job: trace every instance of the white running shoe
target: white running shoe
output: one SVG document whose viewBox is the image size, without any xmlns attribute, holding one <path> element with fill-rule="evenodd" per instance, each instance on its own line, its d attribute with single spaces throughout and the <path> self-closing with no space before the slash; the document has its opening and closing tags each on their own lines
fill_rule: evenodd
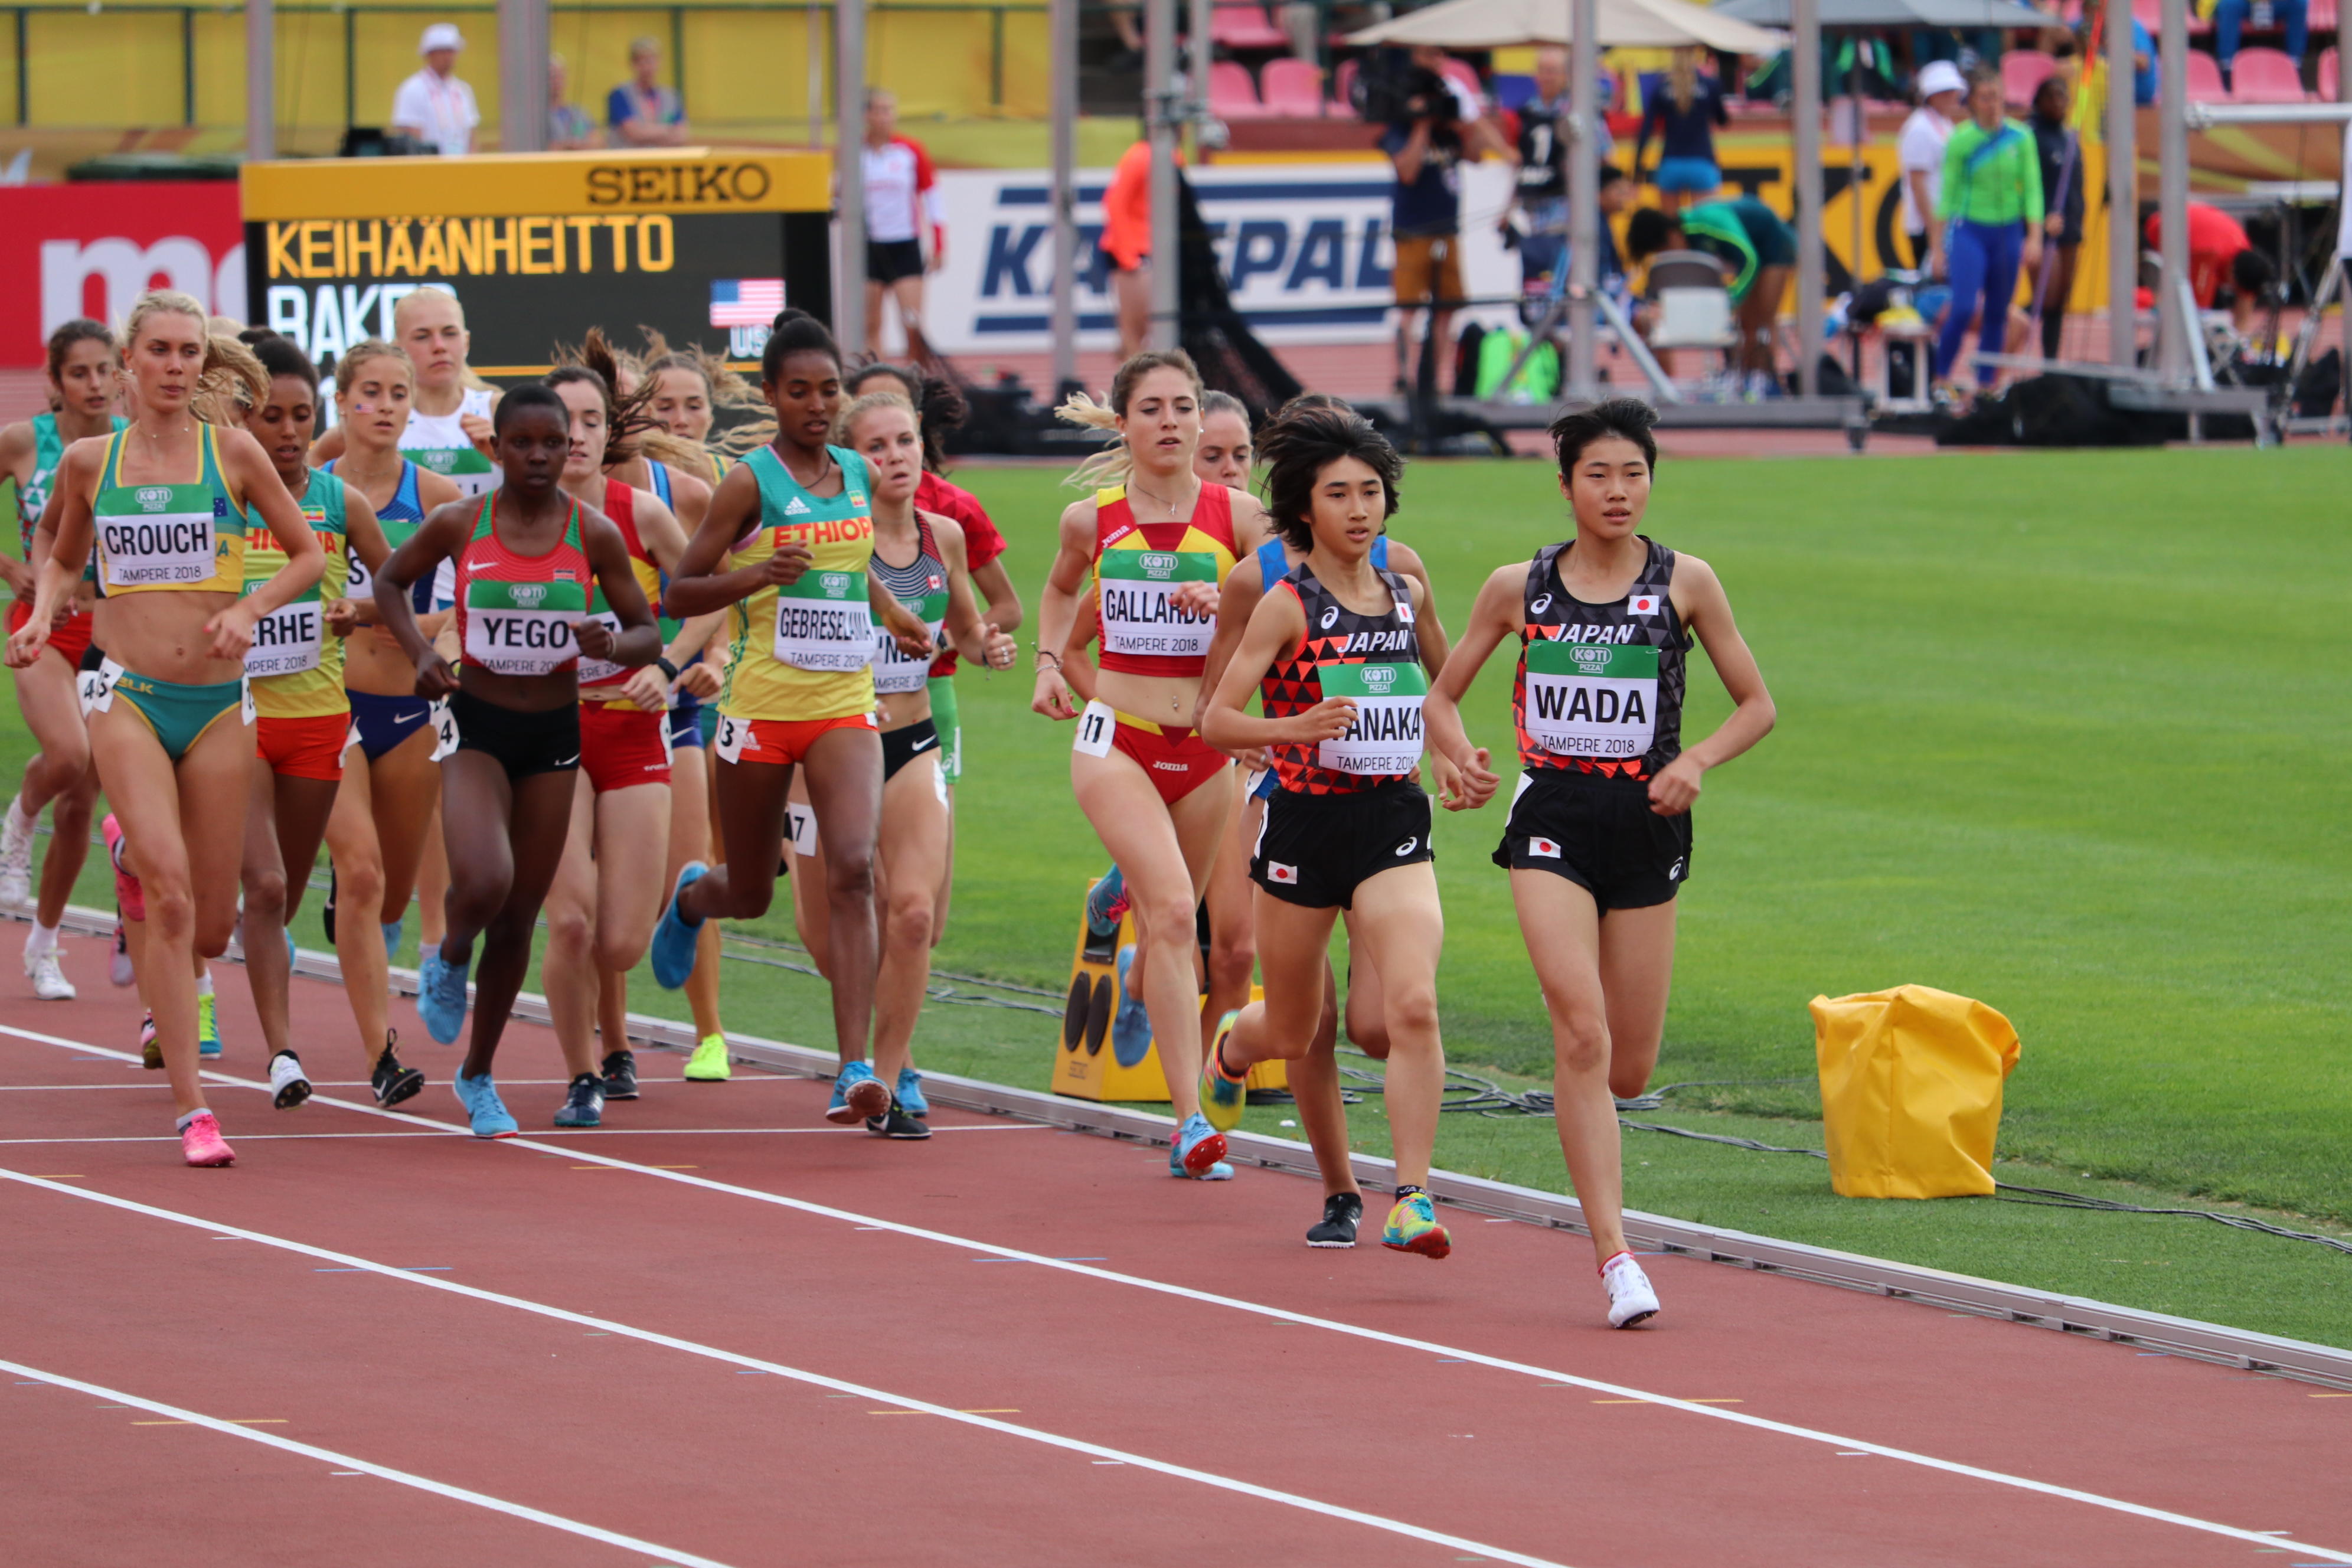
<svg viewBox="0 0 2352 1568">
<path fill-rule="evenodd" d="M 27 953 L 24 960 L 26 974 L 32 980 L 37 998 L 46 1001 L 68 1001 L 77 998 L 76 987 L 62 974 L 58 951 L 53 949 L 36 953 Z"/>
<path fill-rule="evenodd" d="M 110 964 L 110 980 L 116 987 L 128 987 L 135 982 L 135 970 L 127 949 L 127 936 L 123 921 L 119 912 L 114 928 Z"/>
<path fill-rule="evenodd" d="M 34 835 L 32 823 L 18 815 L 18 797 L 12 797 L 4 815 L 0 815 L 0 903 L 21 905 L 31 901 L 31 859 Z"/>
<path fill-rule="evenodd" d="M 1619 1252 L 1604 1263 L 1599 1271 L 1610 1299 L 1608 1320 L 1612 1328 L 1634 1328 L 1658 1313 L 1661 1305 L 1649 1281 L 1631 1252 Z"/>
<path fill-rule="evenodd" d="M 311 1087 L 296 1055 L 290 1050 L 281 1050 L 273 1057 L 269 1064 L 269 1079 L 275 1109 L 290 1109 L 302 1103 L 311 1095 Z"/>
</svg>

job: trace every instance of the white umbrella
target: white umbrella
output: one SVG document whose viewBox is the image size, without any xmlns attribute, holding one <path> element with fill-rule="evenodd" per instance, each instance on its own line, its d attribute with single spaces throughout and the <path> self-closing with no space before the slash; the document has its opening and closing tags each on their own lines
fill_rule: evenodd
<svg viewBox="0 0 2352 1568">
<path fill-rule="evenodd" d="M 1349 35 L 1347 42 L 1357 45 L 1429 45 L 1445 48 L 1483 49 L 1534 44 L 1568 44 L 1570 40 L 1570 6 L 1566 0 L 1445 0 L 1440 4 Z M 1686 0 L 1598 0 L 1598 41 L 1601 47 L 1703 47 L 1734 54 L 1769 55 L 1784 47 L 1785 40 L 1769 32 Z"/>
</svg>

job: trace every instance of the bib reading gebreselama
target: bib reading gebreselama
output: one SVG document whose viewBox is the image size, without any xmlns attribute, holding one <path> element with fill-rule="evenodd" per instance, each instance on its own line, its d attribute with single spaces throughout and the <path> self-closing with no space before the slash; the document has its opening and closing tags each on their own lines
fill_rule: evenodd
<svg viewBox="0 0 2352 1568">
<path fill-rule="evenodd" d="M 1543 640 L 1529 642 L 1526 650 L 1525 728 L 1529 737 L 1554 755 L 1598 760 L 1623 760 L 1643 757 L 1655 740 L 1658 708 L 1659 650 L 1656 647 Z"/>
<path fill-rule="evenodd" d="M 875 635 L 865 573 L 810 570 L 795 583 L 778 585 L 773 657 L 801 670 L 843 672 L 863 668 L 873 661 Z"/>
</svg>

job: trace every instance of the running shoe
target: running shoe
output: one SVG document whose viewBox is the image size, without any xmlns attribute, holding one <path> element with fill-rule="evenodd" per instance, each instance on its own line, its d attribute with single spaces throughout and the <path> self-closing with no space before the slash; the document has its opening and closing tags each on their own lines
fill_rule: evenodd
<svg viewBox="0 0 2352 1568">
<path fill-rule="evenodd" d="M 1171 1173 L 1198 1179 L 1219 1180 L 1231 1178 L 1231 1168 L 1221 1163 L 1227 1148 L 1224 1135 L 1197 1111 L 1182 1123 L 1171 1146 Z M 1219 1168 L 1224 1173 L 1222 1176 L 1211 1173 Z"/>
<path fill-rule="evenodd" d="M 1120 948 L 1116 961 L 1119 985 L 1119 999 L 1114 1013 L 1110 1033 L 1115 1058 L 1121 1067 L 1139 1066 L 1151 1048 L 1151 1026 L 1142 997 L 1129 989 L 1128 977 L 1138 952 L 1134 943 Z"/>
<path fill-rule="evenodd" d="M 152 1011 L 143 1015 L 139 1035 L 139 1042 L 143 1068 L 152 1070 L 160 1070 L 164 1067 L 157 1037 L 157 1032 Z"/>
<path fill-rule="evenodd" d="M 1114 864 L 1101 879 L 1091 886 L 1086 903 L 1086 915 L 1091 933 L 1099 938 L 1108 938 L 1116 934 L 1129 905 L 1119 868 Z"/>
<path fill-rule="evenodd" d="M 432 1038 L 444 1045 L 456 1044 L 462 1027 L 467 1005 L 467 966 L 449 964 L 436 946 L 425 951 L 419 957 L 417 1010 Z"/>
<path fill-rule="evenodd" d="M 419 1070 L 404 1067 L 395 1055 L 396 1031 L 387 1031 L 386 1046 L 372 1071 L 371 1085 L 378 1106 L 387 1108 L 399 1104 L 414 1097 L 426 1083 L 425 1076 Z"/>
<path fill-rule="evenodd" d="M 594 1074 L 583 1073 L 570 1079 L 565 1103 L 554 1113 L 553 1124 L 560 1128 L 595 1128 L 601 1125 L 602 1110 L 607 1092 L 604 1080 Z"/>
<path fill-rule="evenodd" d="M 281 931 L 284 937 L 289 968 L 298 961 L 299 952 L 296 942 L 289 927 Z"/>
<path fill-rule="evenodd" d="M 234 1163 L 234 1152 L 222 1137 L 216 1119 L 208 1109 L 194 1113 L 181 1130 L 184 1162 L 192 1167 L 225 1167 Z"/>
<path fill-rule="evenodd" d="M 404 916 L 401 920 L 381 924 L 388 961 L 396 954 L 404 937 Z"/>
<path fill-rule="evenodd" d="M 36 953 L 27 952 L 24 961 L 26 973 L 32 982 L 37 998 L 46 1001 L 74 1000 L 77 994 L 76 988 L 62 973 L 58 952 L 53 948 Z"/>
<path fill-rule="evenodd" d="M 0 902 L 21 905 L 31 901 L 31 857 L 35 826 L 32 821 L 20 816 L 21 796 L 12 798 L 0 823 Z"/>
<path fill-rule="evenodd" d="M 894 1098 L 886 1114 L 866 1118 L 864 1126 L 870 1134 L 899 1141 L 922 1141 L 931 1137 L 931 1129 L 907 1110 L 902 1101 Z"/>
<path fill-rule="evenodd" d="M 625 1048 L 608 1053 L 603 1059 L 600 1071 L 604 1099 L 615 1100 L 634 1100 L 639 1098 L 639 1088 L 634 1054 Z"/>
<path fill-rule="evenodd" d="M 651 960 L 657 984 L 667 990 L 679 990 L 695 971 L 701 921 L 689 924 L 681 917 L 677 900 L 684 890 L 709 872 L 708 866 L 698 860 L 682 867 L 651 942 Z"/>
<path fill-rule="evenodd" d="M 127 948 L 127 930 L 119 908 L 114 929 L 110 964 L 110 980 L 116 987 L 128 987 L 135 982 L 136 974 Z"/>
<path fill-rule="evenodd" d="M 114 876 L 119 910 L 128 920 L 144 921 L 143 890 L 138 879 L 125 871 L 123 865 L 125 837 L 116 814 L 110 813 L 102 821 L 102 834 Z"/>
<path fill-rule="evenodd" d="M 1327 1194 L 1321 1221 L 1307 1232 L 1307 1243 L 1311 1247 L 1331 1249 L 1353 1248 L 1364 1207 L 1359 1193 L 1349 1192 Z"/>
<path fill-rule="evenodd" d="M 921 1089 L 922 1075 L 910 1066 L 900 1070 L 896 1079 L 895 1088 L 898 1102 L 910 1118 L 923 1119 L 928 1117 L 929 1106 Z"/>
<path fill-rule="evenodd" d="M 281 1110 L 295 1108 L 310 1097 L 312 1089 L 295 1053 L 289 1049 L 277 1052 L 270 1060 L 268 1073 L 274 1108 Z"/>
<path fill-rule="evenodd" d="M 224 1047 L 217 1026 L 215 995 L 205 993 L 197 997 L 199 1057 L 205 1059 L 219 1058 L 224 1053 Z"/>
<path fill-rule="evenodd" d="M 488 1074 L 473 1079 L 467 1078 L 461 1069 L 452 1076 L 453 1089 L 468 1114 L 473 1133 L 477 1138 L 494 1139 L 514 1136 L 519 1131 L 519 1125 L 504 1106 Z"/>
<path fill-rule="evenodd" d="M 890 1102 L 889 1089 L 875 1074 L 869 1063 L 862 1059 L 845 1064 L 837 1075 L 825 1119 L 837 1124 L 848 1125 L 886 1114 Z"/>
<path fill-rule="evenodd" d="M 1246 1101 L 1246 1074 L 1240 1078 L 1228 1077 L 1223 1057 L 1223 1048 L 1238 1016 L 1237 1011 L 1227 1011 L 1219 1021 L 1200 1079 L 1200 1098 L 1204 1117 L 1219 1132 L 1231 1131 L 1242 1119 Z"/>
<path fill-rule="evenodd" d="M 1401 1196 L 1391 1211 L 1382 1232 L 1382 1247 L 1440 1260 L 1450 1254 L 1450 1237 L 1446 1227 L 1436 1219 L 1433 1202 L 1426 1193 L 1418 1192 Z"/>
<path fill-rule="evenodd" d="M 723 1034 L 714 1034 L 704 1037 L 698 1042 L 682 1073 L 685 1080 L 699 1082 L 727 1081 L 731 1076 L 729 1050 Z"/>
<path fill-rule="evenodd" d="M 1607 1321 L 1613 1329 L 1633 1328 L 1656 1315 L 1661 1307 L 1654 1289 L 1631 1252 L 1618 1252 L 1601 1265 L 1600 1273 L 1610 1300 Z"/>
</svg>

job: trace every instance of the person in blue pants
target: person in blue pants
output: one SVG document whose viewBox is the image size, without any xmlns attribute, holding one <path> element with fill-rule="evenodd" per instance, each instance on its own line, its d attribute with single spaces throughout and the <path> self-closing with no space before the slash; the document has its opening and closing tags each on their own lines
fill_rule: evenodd
<svg viewBox="0 0 2352 1568">
<path fill-rule="evenodd" d="M 1948 222 L 1945 242 L 1952 299 L 1939 334 L 1934 369 L 1937 383 L 1952 390 L 1954 370 L 1970 318 L 1980 315 L 1979 349 L 1988 354 L 2001 351 L 2021 265 L 2040 268 L 2044 211 L 2036 142 L 2026 127 L 2004 117 L 2002 87 L 1999 76 L 1981 69 L 1971 78 L 1969 120 L 1957 128 L 1947 145 L 1937 216 Z M 1996 376 L 1992 366 L 1979 365 L 1976 383 L 1989 388 Z"/>
</svg>

